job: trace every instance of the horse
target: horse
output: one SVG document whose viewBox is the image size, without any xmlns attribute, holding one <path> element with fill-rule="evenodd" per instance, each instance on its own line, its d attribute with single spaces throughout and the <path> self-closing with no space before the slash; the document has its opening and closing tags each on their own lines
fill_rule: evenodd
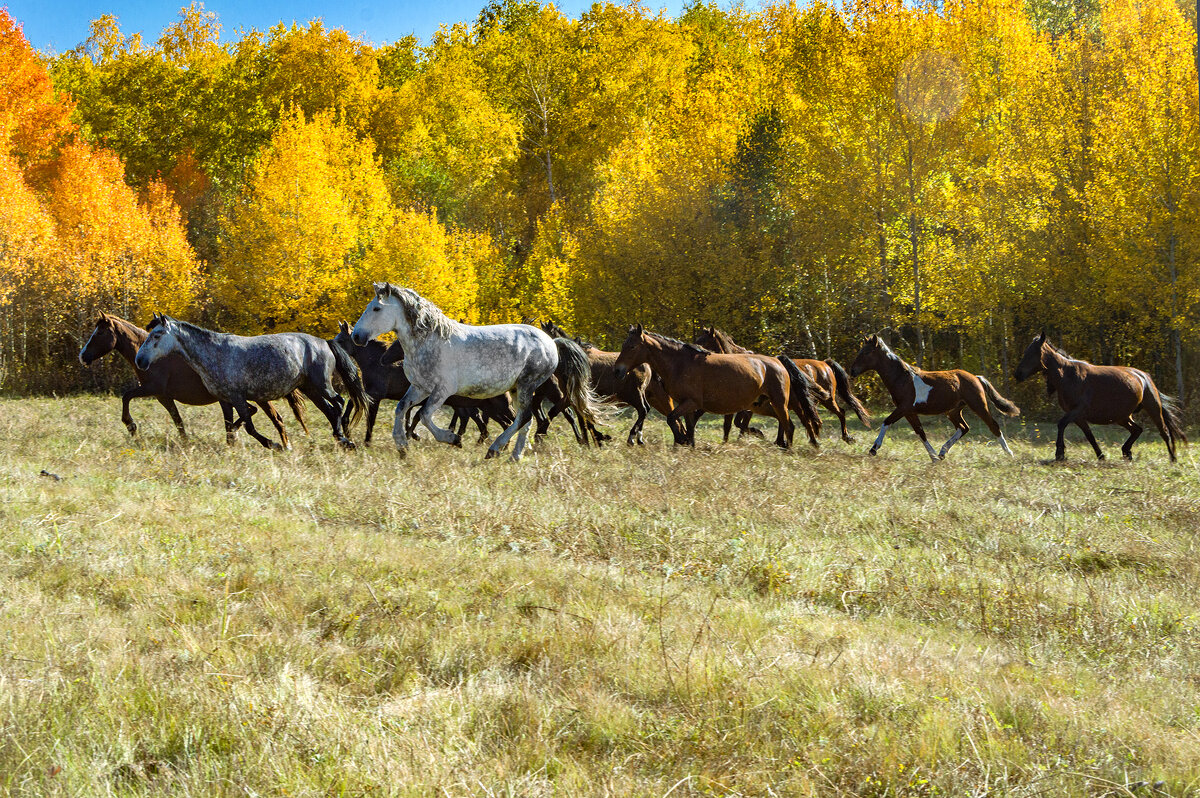
<svg viewBox="0 0 1200 798">
<path fill-rule="evenodd" d="M 337 373 L 349 391 L 351 413 L 345 427 L 352 427 L 365 409 L 367 399 L 354 360 L 336 344 L 302 333 L 281 333 L 246 337 L 216 332 L 165 316 L 157 316 L 148 336 L 139 348 L 134 360 L 136 367 L 146 370 L 154 363 L 173 353 L 179 353 L 199 376 L 211 394 L 234 407 L 249 434 L 267 448 L 281 448 L 257 432 L 251 420 L 250 401 L 261 402 L 287 395 L 298 389 L 327 417 L 336 438 L 343 447 L 353 449 L 354 445 L 345 434 L 342 417 L 342 400 L 332 385 L 333 373 Z"/>
<path fill-rule="evenodd" d="M 412 385 L 397 407 L 393 435 L 399 452 L 406 453 L 407 441 L 404 419 L 408 408 L 424 400 L 419 419 L 438 441 L 461 447 L 461 436 L 436 426 L 432 415 L 452 394 L 483 399 L 515 391 L 515 420 L 490 444 L 485 458 L 495 457 L 515 434 L 512 460 L 520 460 L 534 407 L 544 399 L 551 376 L 556 376 L 567 401 L 583 423 L 595 423 L 603 412 L 590 388 L 590 368 L 584 351 L 568 339 L 553 339 L 540 329 L 524 324 L 471 325 L 449 319 L 437 306 L 410 289 L 386 283 L 374 283 L 375 294 L 352 329 L 354 343 L 361 345 L 380 335 L 394 331 L 405 353 L 403 368 Z"/>
<path fill-rule="evenodd" d="M 1090 429 L 1090 424 L 1115 424 L 1128 430 L 1131 434 L 1122 446 L 1122 456 L 1132 461 L 1132 447 L 1145 428 L 1133 421 L 1133 415 L 1142 409 L 1147 413 L 1165 441 L 1171 463 L 1176 461 L 1176 441 L 1186 444 L 1177 399 L 1161 393 L 1147 373 L 1132 367 L 1100 366 L 1072 358 L 1047 340 L 1042 331 L 1025 350 L 1014 374 L 1016 381 L 1023 381 L 1038 372 L 1044 373 L 1049 394 L 1057 394 L 1059 403 L 1065 413 L 1059 421 L 1056 443 L 1056 461 L 1065 460 L 1064 432 L 1072 422 L 1081 429 L 1101 461 L 1105 456 Z"/>
<path fill-rule="evenodd" d="M 627 444 L 644 445 L 643 426 L 650 407 L 647 395 L 652 378 L 650 366 L 643 364 L 633 369 L 622 378 L 618 378 L 615 373 L 615 366 L 619 353 L 603 350 L 576 337 L 575 341 L 582 347 L 588 358 L 591 369 L 593 390 L 597 395 L 633 408 L 637 417 L 627 436 Z M 556 323 L 547 321 L 541 326 L 544 331 L 553 337 L 570 338 Z"/>
<path fill-rule="evenodd" d="M 782 362 L 761 356 L 741 354 L 721 354 L 646 330 L 639 324 L 630 328 L 616 362 L 615 375 L 623 377 L 639 364 L 648 363 L 655 374 L 661 377 L 667 392 L 676 404 L 667 417 L 669 425 L 686 418 L 685 444 L 694 445 L 694 430 L 699 417 L 705 412 L 727 415 L 751 408 L 760 396 L 766 395 L 773 415 L 779 422 L 776 444 L 785 449 L 791 446 L 793 429 L 789 413 L 789 392 L 791 380 Z"/>
<path fill-rule="evenodd" d="M 814 400 L 829 399 L 829 394 L 814 382 L 810 374 L 805 372 L 790 358 L 781 355 L 776 358 L 786 369 L 792 382 L 790 390 L 791 408 L 801 420 L 812 445 L 818 448 L 821 422 L 814 405 Z M 696 337 L 695 343 L 714 352 L 728 354 L 743 354 L 770 359 L 768 355 L 761 355 L 738 345 L 725 333 L 713 327 L 709 327 Z M 727 443 L 732 424 L 736 423 L 741 435 L 749 433 L 762 436 L 761 432 L 749 424 L 753 414 L 771 415 L 769 406 L 761 396 L 752 409 L 733 415 L 726 415 L 724 421 L 724 439 Z"/>
<path fill-rule="evenodd" d="M 88 365 L 116 350 L 134 369 L 139 384 L 122 393 L 122 420 L 131 435 L 137 435 L 138 428 L 130 413 L 130 400 L 141 397 L 154 397 L 163 405 L 175 424 L 181 439 L 187 440 L 187 433 L 175 402 L 198 407 L 220 402 L 225 424 L 227 443 L 231 445 L 235 442 L 235 432 L 240 423 L 234 421 L 232 407 L 210 393 L 199 376 L 180 355 L 171 355 L 153 364 L 146 370 L 138 369 L 134 362 L 136 351 L 149 335 L 148 331 L 122 318 L 101 311 L 91 335 L 78 355 L 82 365 Z M 258 403 L 277 429 L 283 448 L 291 449 L 290 441 L 281 417 L 269 401 Z M 309 432 L 301 395 L 292 391 L 286 397 L 294 415 L 306 434 Z"/>
<path fill-rule="evenodd" d="M 963 418 L 962 409 L 968 407 L 981 418 L 1009 456 L 1013 456 L 1001 429 L 989 410 L 988 399 L 1003 415 L 1016 416 L 1020 411 L 1016 405 L 999 394 L 987 379 L 964 370 L 928 371 L 917 369 L 904 361 L 876 334 L 867 338 L 851 366 L 850 375 L 856 377 L 868 370 L 876 370 L 893 399 L 896 409 L 886 417 L 870 452 L 873 457 L 882 445 L 887 429 L 901 418 L 906 418 L 922 442 L 934 463 L 945 458 L 950 448 L 971 429 Z M 946 414 L 957 429 L 937 454 L 927 439 L 918 415 L 937 415 Z"/>
<path fill-rule="evenodd" d="M 377 341 L 369 341 L 362 347 L 354 343 L 348 322 L 342 320 L 339 324 L 339 332 L 332 340 L 354 358 L 360 369 L 365 391 L 369 399 L 367 412 L 365 444 L 370 444 L 380 402 L 385 399 L 401 400 L 411 385 L 402 367 L 394 365 L 403 361 L 403 349 L 397 342 L 390 345 Z M 480 400 L 457 396 L 450 397 L 445 404 L 455 411 L 449 427 L 460 435 L 464 434 L 468 422 L 473 420 L 479 430 L 481 442 L 488 438 L 488 422 L 493 419 L 505 428 L 514 420 L 507 394 L 492 398 Z M 412 436 L 418 419 L 414 418 L 408 422 L 407 433 Z"/>
<path fill-rule="evenodd" d="M 849 376 L 840 364 L 832 359 L 793 358 L 794 363 L 822 390 L 813 394 L 816 401 L 836 416 L 840 424 L 842 441 L 852 443 L 853 439 L 848 433 L 846 421 L 847 413 L 844 407 L 850 408 L 867 428 L 871 429 L 871 417 L 868 410 L 851 389 Z M 704 329 L 695 339 L 696 343 L 716 352 L 747 352 L 751 351 L 736 344 L 726 332 L 711 326 Z M 820 423 L 818 418 L 816 425 L 819 435 Z"/>
</svg>

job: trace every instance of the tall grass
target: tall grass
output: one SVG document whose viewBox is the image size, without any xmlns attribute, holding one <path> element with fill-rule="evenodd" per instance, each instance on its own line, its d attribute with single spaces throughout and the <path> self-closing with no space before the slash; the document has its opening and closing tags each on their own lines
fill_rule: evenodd
<svg viewBox="0 0 1200 798">
<path fill-rule="evenodd" d="M 482 460 L 482 450 L 418 442 L 406 462 L 398 459 L 385 433 L 372 450 L 346 453 L 320 428 L 292 452 L 272 454 L 249 442 L 228 449 L 215 408 L 184 409 L 194 440 L 182 445 L 156 403 L 134 404 L 144 435 L 128 438 L 114 398 L 0 401 L 0 790 L 30 795 L 1187 795 L 1200 790 L 1200 550 L 1200 476 L 1192 453 L 1170 466 L 1162 442 L 1145 438 L 1134 463 L 1098 462 L 1079 444 L 1066 465 L 1047 465 L 1053 446 L 1042 429 L 1009 425 L 1015 460 L 974 433 L 934 466 L 908 430 L 894 430 L 878 458 L 864 456 L 869 440 L 782 453 L 760 442 L 722 444 L 711 429 L 694 452 L 665 444 L 661 419 L 648 423 L 650 446 L 582 450 L 558 432 L 519 464 Z"/>
</svg>

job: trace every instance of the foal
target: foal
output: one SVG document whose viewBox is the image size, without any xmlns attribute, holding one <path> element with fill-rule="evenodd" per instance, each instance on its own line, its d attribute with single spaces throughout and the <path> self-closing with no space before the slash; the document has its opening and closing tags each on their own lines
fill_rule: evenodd
<svg viewBox="0 0 1200 798">
<path fill-rule="evenodd" d="M 875 455 L 883 442 L 887 428 L 905 417 L 920 438 L 933 462 L 944 459 L 950 448 L 970 430 L 962 415 L 963 408 L 968 407 L 982 419 L 1007 454 L 1013 456 L 999 426 L 989 411 L 988 400 L 992 401 L 1000 412 L 1014 417 L 1020 412 L 1017 406 L 1000 395 L 987 379 L 964 370 L 928 371 L 915 368 L 898 357 L 878 335 L 871 335 L 865 342 L 851 366 L 850 374 L 855 377 L 871 369 L 878 373 L 896 405 L 896 409 L 885 419 L 869 454 Z M 946 414 L 957 430 L 937 454 L 929 443 L 918 415 L 935 415 Z"/>
<path fill-rule="evenodd" d="M 1133 420 L 1133 413 L 1145 410 L 1165 441 L 1171 462 L 1176 461 L 1176 441 L 1186 443 L 1176 399 L 1160 392 L 1148 374 L 1138 369 L 1118 366 L 1100 366 L 1071 358 L 1063 351 L 1051 345 L 1043 331 L 1026 349 L 1013 377 L 1020 382 L 1039 372 L 1045 373 L 1048 391 L 1057 394 L 1059 403 L 1066 414 L 1059 420 L 1056 444 L 1056 460 L 1065 460 L 1064 431 L 1073 422 L 1084 432 L 1099 460 L 1106 458 L 1090 429 L 1089 423 L 1120 425 L 1131 433 L 1122 447 L 1122 456 L 1128 460 L 1132 460 L 1132 447 L 1144 428 Z"/>
<path fill-rule="evenodd" d="M 196 406 L 208 405 L 219 401 L 205 386 L 199 375 L 178 355 L 169 356 L 142 370 L 133 362 L 137 351 L 150 333 L 123 318 L 101 312 L 97 319 L 92 333 L 79 355 L 80 362 L 87 365 L 115 350 L 134 368 L 139 384 L 125 391 L 122 396 L 122 420 L 132 436 L 138 429 L 130 414 L 130 402 L 133 398 L 154 397 L 164 406 L 174 422 L 181 438 L 187 440 L 187 435 L 175 402 Z M 258 403 L 276 428 L 284 448 L 292 448 L 281 418 L 269 401 Z M 293 391 L 286 398 L 297 420 L 308 435 L 308 429 L 300 393 Z M 220 401 L 226 429 L 227 443 L 233 444 L 235 431 L 241 422 L 234 422 L 232 405 Z M 155 317 L 152 329 L 159 320 Z"/>
</svg>

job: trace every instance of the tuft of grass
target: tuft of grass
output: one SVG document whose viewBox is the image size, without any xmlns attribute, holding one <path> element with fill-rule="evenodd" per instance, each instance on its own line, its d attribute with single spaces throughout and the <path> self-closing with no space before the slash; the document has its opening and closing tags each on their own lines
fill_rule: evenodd
<svg viewBox="0 0 1200 798">
<path fill-rule="evenodd" d="M 583 450 L 557 432 L 516 465 L 424 441 L 400 461 L 385 433 L 370 451 L 344 452 L 319 428 L 289 453 L 269 453 L 250 441 L 227 448 L 215 408 L 183 409 L 193 440 L 182 445 L 157 405 L 134 404 L 143 434 L 129 438 L 113 398 L 0 400 L 0 791 L 41 795 L 491 795 L 1188 795 L 1200 790 L 1200 565 L 1200 473 L 1190 452 L 1170 466 L 1161 443 L 1145 438 L 1133 463 L 1095 462 L 1085 447 L 1071 447 L 1066 465 L 1046 465 L 1053 437 L 1037 426 L 1012 427 L 1013 460 L 975 432 L 934 466 L 908 430 L 896 429 L 877 458 L 833 440 L 784 454 L 758 441 L 722 444 L 711 427 L 693 452 L 668 445 L 661 420 L 650 424 L 649 446 Z"/>
</svg>

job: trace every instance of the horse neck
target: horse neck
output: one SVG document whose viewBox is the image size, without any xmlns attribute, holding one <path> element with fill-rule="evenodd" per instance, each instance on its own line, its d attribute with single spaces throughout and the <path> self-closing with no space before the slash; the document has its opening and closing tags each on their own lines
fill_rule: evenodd
<svg viewBox="0 0 1200 798">
<path fill-rule="evenodd" d="M 132 365 L 137 352 L 148 336 L 147 331 L 123 319 L 113 318 L 113 324 L 116 342 L 114 347 L 119 354 Z"/>
<path fill-rule="evenodd" d="M 181 355 L 196 372 L 202 375 L 206 369 L 202 369 L 205 352 L 223 343 L 221 339 L 231 336 L 197 327 L 179 325 L 176 330 L 175 337 Z"/>
<path fill-rule="evenodd" d="M 678 371 L 689 358 L 689 352 L 684 348 L 673 345 L 652 338 L 650 343 L 646 345 L 647 354 L 646 361 L 654 372 L 661 375 L 668 375 L 672 378 L 677 375 Z"/>
<path fill-rule="evenodd" d="M 1071 359 L 1049 345 L 1044 345 L 1041 354 L 1041 361 L 1047 381 L 1053 386 L 1057 387 L 1061 381 Z"/>
<path fill-rule="evenodd" d="M 885 349 L 881 350 L 877 361 L 876 370 L 885 384 L 890 390 L 892 386 L 897 385 L 906 380 L 911 380 L 910 374 L 916 373 L 914 369 L 893 352 Z"/>
</svg>

